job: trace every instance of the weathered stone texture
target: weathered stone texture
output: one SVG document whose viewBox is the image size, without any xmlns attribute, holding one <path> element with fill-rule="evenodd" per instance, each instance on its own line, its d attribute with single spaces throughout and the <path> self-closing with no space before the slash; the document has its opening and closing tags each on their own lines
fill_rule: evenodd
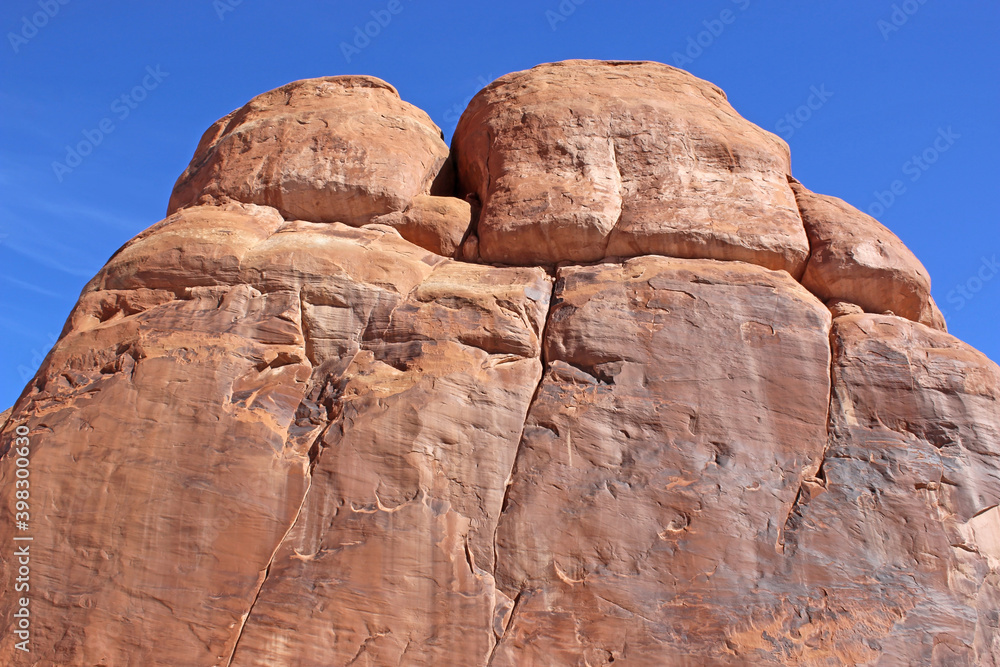
<svg viewBox="0 0 1000 667">
<path fill-rule="evenodd" d="M 31 654 L 15 649 L 16 561 L 0 550 L 0 664 L 67 665 L 678 666 L 1000 665 L 1000 367 L 946 332 L 923 266 L 890 231 L 840 200 L 812 193 L 791 177 L 787 145 L 738 116 L 719 88 L 657 63 L 568 61 L 501 77 L 474 98 L 457 128 L 451 156 L 430 118 L 372 77 L 333 77 L 296 82 L 259 96 L 209 129 L 175 188 L 168 216 L 127 243 L 85 287 L 58 341 L 13 408 L 0 414 L 0 505 L 12 508 L 17 488 L 16 427 L 30 430 Z M 0 517 L 0 545 L 21 534 L 9 510 Z"/>
</svg>

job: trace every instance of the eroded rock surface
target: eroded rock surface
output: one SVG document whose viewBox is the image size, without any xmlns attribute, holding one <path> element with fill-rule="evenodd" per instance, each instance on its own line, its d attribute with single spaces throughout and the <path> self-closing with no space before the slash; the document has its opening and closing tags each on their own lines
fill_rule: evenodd
<svg viewBox="0 0 1000 667">
<path fill-rule="evenodd" d="M 744 264 L 643 257 L 618 265 L 562 269 L 547 334 L 548 370 L 528 418 L 509 499 L 498 533 L 498 581 L 517 605 L 494 664 L 574 664 L 579 656 L 605 656 L 651 665 L 664 654 L 693 660 L 726 658 L 725 632 L 744 621 L 738 610 L 752 600 L 761 569 L 780 563 L 783 521 L 803 484 L 814 478 L 825 450 L 830 360 L 828 310 L 786 274 Z"/>
<path fill-rule="evenodd" d="M 170 214 L 122 247 L 85 288 L 59 340 L 11 411 L 0 414 L 0 503 L 13 508 L 19 467 L 15 428 L 30 432 L 30 531 L 19 529 L 9 511 L 0 520 L 0 544 L 31 533 L 31 654 L 17 650 L 11 631 L 0 638 L 0 665 L 411 665 L 416 666 L 699 665 L 1000 665 L 1000 367 L 946 332 L 923 266 L 891 232 L 842 201 L 809 192 L 791 177 L 786 145 L 738 116 L 716 87 L 662 64 L 571 61 L 504 76 L 475 97 L 458 128 L 452 157 L 428 117 L 371 76 L 300 81 L 258 97 L 209 129 L 171 197 Z M 0 621 L 13 629 L 19 563 L 0 550 Z"/>
<path fill-rule="evenodd" d="M 283 217 L 318 222 L 341 222 L 355 227 L 369 222 L 376 216 L 406 209 L 414 197 L 440 191 L 450 195 L 452 176 L 447 147 L 439 129 L 425 112 L 401 100 L 392 85 L 370 76 L 338 76 L 298 81 L 261 95 L 216 122 L 202 138 L 188 169 L 180 176 L 171 195 L 168 212 L 213 198 L 228 197 L 237 201 L 274 207 Z"/>
<path fill-rule="evenodd" d="M 821 298 L 853 302 L 869 312 L 882 313 L 886 311 L 940 329 L 945 329 L 944 319 L 930 295 L 930 278 L 925 268 L 906 246 L 889 230 L 872 218 L 837 198 L 812 193 L 796 181 L 792 185 L 810 242 L 811 254 L 802 279 L 802 284 Z"/>
<path fill-rule="evenodd" d="M 553 264 L 561 261 L 588 262 L 611 256 L 661 255 L 747 261 L 800 276 L 810 249 L 785 175 L 791 174 L 788 147 L 782 140 L 739 117 L 719 88 L 682 71 L 662 64 L 573 61 L 545 65 L 499 78 L 473 98 L 459 123 L 453 138 L 461 187 L 478 195 L 484 208 L 479 223 L 480 251 L 484 260 L 515 264 Z"/>
</svg>

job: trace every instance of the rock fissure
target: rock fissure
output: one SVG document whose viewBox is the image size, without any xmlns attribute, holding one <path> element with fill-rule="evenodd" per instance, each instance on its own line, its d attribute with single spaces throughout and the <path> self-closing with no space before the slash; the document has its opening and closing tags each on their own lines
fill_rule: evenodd
<svg viewBox="0 0 1000 667">
<path fill-rule="evenodd" d="M 254 597 L 241 621 L 232 650 L 226 664 L 230 667 L 235 657 L 244 631 L 270 574 L 275 557 L 296 525 L 309 496 L 313 481 L 312 474 L 323 448 L 321 444 L 331 424 L 331 409 L 336 403 L 336 397 L 332 397 L 323 402 L 327 412 L 325 423 L 316 426 L 319 430 L 312 443 L 306 449 L 307 463 L 305 475 L 307 483 L 294 516 L 272 552 L 265 567 L 263 576 L 254 593 Z M 303 298 L 301 289 L 298 294 L 299 312 L 299 321 L 297 325 L 303 340 L 303 351 L 309 350 L 309 333 L 304 322 Z M 318 398 L 322 400 L 324 391 L 331 381 L 326 377 Z M 321 369 L 311 368 L 310 376 L 314 376 Z M 296 416 L 305 404 L 304 399 L 296 410 Z M 349 368 L 350 361 L 343 369 Z"/>
<path fill-rule="evenodd" d="M 611 160 L 614 167 L 614 180 L 615 186 L 614 190 L 619 199 L 619 211 L 614 223 L 605 236 L 603 242 L 602 257 L 607 257 L 608 253 L 608 249 L 611 245 L 615 232 L 619 227 L 625 214 L 624 187 L 624 180 L 618 159 L 616 141 L 617 138 L 609 125 L 608 131 L 611 154 Z"/>
<path fill-rule="evenodd" d="M 309 483 L 304 493 L 297 512 L 285 533 L 276 545 L 269 559 L 260 582 L 256 589 L 254 596 L 242 620 L 236 635 L 232 650 L 226 664 L 229 667 L 232 663 L 239 648 L 239 644 L 252 613 L 270 573 L 274 559 L 284 542 L 295 526 L 308 497 L 309 490 L 313 484 L 310 475 Z"/>
<path fill-rule="evenodd" d="M 509 629 L 514 625 L 516 615 L 520 608 L 522 597 L 526 592 L 523 590 L 519 590 L 513 599 L 510 613 L 506 623 L 500 636 L 495 638 L 495 643 L 489 655 L 486 667 L 492 667 L 498 650 Z"/>
<path fill-rule="evenodd" d="M 837 351 L 833 336 L 832 322 L 828 337 L 830 348 L 830 358 L 828 378 L 827 408 L 825 422 L 826 439 L 817 464 L 812 474 L 805 476 L 800 483 L 796 496 L 787 513 L 785 521 L 780 530 L 776 548 L 779 554 L 784 554 L 788 533 L 796 529 L 801 518 L 801 511 L 802 505 L 808 503 L 814 493 L 804 488 L 806 484 L 819 486 L 822 492 L 827 490 L 828 481 L 825 474 L 824 467 L 831 446 L 834 391 L 834 385 L 836 381 L 836 357 Z M 805 490 L 805 499 L 802 498 Z"/>
<path fill-rule="evenodd" d="M 329 77 L 296 82 L 255 98 L 208 129 L 171 195 L 169 215 L 120 248 L 82 292 L 61 336 L 1 426 L 0 505 L 15 504 L 19 425 L 31 432 L 31 481 L 39 480 L 45 521 L 34 521 L 31 569 L 49 592 L 32 600 L 32 649 L 44 664 L 185 664 L 319 664 L 492 665 L 663 664 L 680 656 L 693 664 L 863 664 L 885 661 L 999 667 L 1000 457 L 1000 367 L 946 332 L 923 266 L 888 229 L 840 199 L 812 193 L 792 177 L 787 146 L 740 116 L 713 85 L 657 63 L 568 61 L 502 77 L 473 97 L 449 148 L 428 116 L 372 77 Z M 12 512 L 0 518 L 0 544 L 19 534 Z M 0 578 L 11 591 L 18 571 L 0 558 Z M 0 616 L 12 624 L 16 601 L 0 595 Z M 0 664 L 17 660 L 11 639 L 0 643 Z"/>
<path fill-rule="evenodd" d="M 494 531 L 493 544 L 494 559 L 493 566 L 493 574 L 495 580 L 498 560 L 497 541 L 497 532 L 499 524 L 508 505 L 510 489 L 517 471 L 518 458 L 520 454 L 526 426 L 531 414 L 531 409 L 537 399 L 547 375 L 548 362 L 546 348 L 546 333 L 553 308 L 559 281 L 550 275 L 553 279 L 547 308 L 541 333 L 539 337 L 539 358 L 541 365 L 539 378 L 533 390 L 531 398 L 528 402 L 511 467 L 506 478 L 504 492 L 499 512 L 497 516 L 497 527 Z"/>
</svg>

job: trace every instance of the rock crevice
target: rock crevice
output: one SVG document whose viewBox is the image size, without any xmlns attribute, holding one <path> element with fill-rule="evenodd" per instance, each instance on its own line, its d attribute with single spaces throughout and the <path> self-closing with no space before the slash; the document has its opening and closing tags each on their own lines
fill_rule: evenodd
<svg viewBox="0 0 1000 667">
<path fill-rule="evenodd" d="M 15 503 L 18 426 L 31 433 L 31 504 L 46 513 L 33 522 L 32 575 L 45 591 L 32 599 L 33 650 L 39 663 L 67 665 L 656 665 L 844 665 L 880 663 L 1000 665 L 1000 367 L 947 333 L 923 266 L 887 228 L 840 200 L 812 193 L 791 176 L 788 145 L 739 116 L 716 86 L 659 63 L 567 61 L 501 77 L 475 96 L 461 119 L 450 151 L 430 118 L 372 76 L 302 80 L 256 97 L 209 128 L 172 193 L 168 216 L 123 246 L 85 288 L 55 346 L 0 427 L 0 502 Z M 0 554 L 0 584 L 13 591 L 15 564 Z M 0 643 L 0 662 L 13 664 L 17 651 L 9 634 Z M 2 596 L 0 616 L 12 623 L 16 600 Z M 0 520 L 0 543 L 17 534 L 9 516 Z"/>
</svg>

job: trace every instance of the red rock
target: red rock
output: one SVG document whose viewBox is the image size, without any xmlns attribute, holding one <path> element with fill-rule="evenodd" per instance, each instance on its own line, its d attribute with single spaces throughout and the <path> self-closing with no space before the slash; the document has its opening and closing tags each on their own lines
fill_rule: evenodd
<svg viewBox="0 0 1000 667">
<path fill-rule="evenodd" d="M 877 313 L 891 311 L 896 315 L 940 329 L 945 330 L 944 319 L 930 295 L 930 278 L 925 268 L 906 246 L 890 231 L 873 218 L 861 212 L 840 199 L 812 193 L 797 182 L 791 182 L 795 194 L 812 250 L 802 281 L 803 285 L 822 299 L 836 299 L 855 303 L 868 312 Z"/>
<path fill-rule="evenodd" d="M 464 200 L 449 195 L 449 167 L 435 127 L 384 83 L 364 76 L 301 81 L 261 96 L 211 129 L 177 188 L 171 214 L 122 247 L 84 289 L 60 338 L 12 409 L 0 417 L 0 591 L 0 664 L 79 665 L 704 665 L 1000 665 L 1000 367 L 942 330 L 923 267 L 891 232 L 838 200 L 810 193 L 789 178 L 787 146 L 738 117 L 715 87 L 661 64 L 575 61 L 505 76 L 476 97 L 455 136 Z M 30 469 L 31 652 L 27 663 L 13 635 L 20 564 L 11 557 L 22 459 Z M 30 461 L 14 435 L 29 429 Z"/>
<path fill-rule="evenodd" d="M 179 178 L 171 196 L 168 213 L 212 197 L 225 196 L 243 202 L 275 207 L 284 217 L 321 222 L 340 222 L 358 227 L 379 215 L 404 210 L 416 195 L 430 194 L 436 180 L 442 191 L 450 192 L 451 180 L 447 147 L 438 128 L 424 112 L 401 100 L 395 88 L 378 78 L 366 76 L 340 76 L 297 81 L 257 97 L 215 123 L 202 138 L 189 167 Z"/>
<path fill-rule="evenodd" d="M 495 269 L 445 263 L 414 291 L 411 299 L 399 306 L 378 339 L 352 356 L 346 369 L 340 356 L 329 360 L 341 375 L 331 374 L 326 382 L 334 399 L 334 418 L 321 441 L 309 496 L 296 524 L 279 549 L 243 633 L 232 665 L 297 664 L 309 659 L 317 664 L 347 664 L 359 658 L 366 664 L 484 665 L 494 642 L 494 612 L 502 597 L 495 588 L 493 537 L 526 411 L 541 373 L 539 336 L 549 297 L 549 283 L 538 269 Z"/>
<path fill-rule="evenodd" d="M 185 209 L 171 215 L 141 233 L 116 252 L 84 291 L 84 296 L 96 290 L 164 289 L 172 291 L 182 288 L 231 284 L 239 281 L 241 265 L 249 250 L 266 239 L 285 223 L 273 208 L 232 203 L 223 206 L 198 206 Z"/>
<path fill-rule="evenodd" d="M 247 285 L 190 288 L 184 297 L 64 334 L 15 408 L 4 434 L 4 451 L 17 424 L 31 429 L 31 654 L 34 664 L 223 664 L 233 648 L 237 629 L 273 552 L 295 517 L 309 481 L 307 450 L 290 441 L 288 432 L 311 375 L 298 325 L 298 302 L 284 294 L 262 294 Z M 10 627 L 16 571 L 8 559 L 1 573 L 5 623 Z M 0 662 L 13 665 L 24 660 L 5 631 Z M 13 469 L 3 465 L 3 492 L 13 498 Z M 10 545 L 15 526 L 3 520 L 0 537 Z"/>
<path fill-rule="evenodd" d="M 415 244 L 443 256 L 451 257 L 456 255 L 472 223 L 472 213 L 470 204 L 464 200 L 452 197 L 416 196 L 405 211 L 395 212 L 374 218 L 373 223 L 383 224 L 392 227 L 398 231 L 402 237 Z"/>
<path fill-rule="evenodd" d="M 692 664 L 725 664 L 734 657 L 723 638 L 750 620 L 761 572 L 780 564 L 781 526 L 803 483 L 815 476 L 825 449 L 830 359 L 828 310 L 786 274 L 744 264 L 642 257 L 624 263 L 561 269 L 546 335 L 548 370 L 529 414 L 497 540 L 498 580 L 504 593 L 515 601 L 512 617 L 497 650 L 494 665 L 571 664 L 664 664 L 667 658 Z"/>
<path fill-rule="evenodd" d="M 230 660 L 251 607 L 267 616 L 272 593 L 298 584 L 281 573 L 298 562 L 281 539 L 345 541 L 343 530 L 369 530 L 370 547 L 355 549 L 360 561 L 332 565 L 380 577 L 370 557 L 388 546 L 405 563 L 419 564 L 440 577 L 445 566 L 459 587 L 450 602 L 435 603 L 426 582 L 411 589 L 390 584 L 409 573 L 386 570 L 385 590 L 406 613 L 397 619 L 397 633 L 425 633 L 419 654 L 434 662 L 467 653 L 472 628 L 478 621 L 480 654 L 486 655 L 493 643 L 492 537 L 524 417 L 540 373 L 540 335 L 551 287 L 540 268 L 500 269 L 451 262 L 402 240 L 395 232 L 283 220 L 271 209 L 249 205 L 186 208 L 149 229 L 119 251 L 87 287 L 58 344 L 17 406 L 16 423 L 29 423 L 35 443 L 31 462 L 38 506 L 51 506 L 33 536 L 46 546 L 31 563 L 38 580 L 57 583 L 51 595 L 35 598 L 37 650 L 58 664 L 218 664 Z M 349 633 L 383 612 L 375 597 L 369 597 L 370 611 L 343 622 L 345 630 L 328 648 L 331 664 L 347 659 L 364 641 Z M 432 615 L 469 619 L 450 644 L 434 650 Z M 268 649 L 265 665 L 287 656 L 290 665 L 316 655 L 316 646 L 289 644 L 288 653 Z M 247 628 L 245 643 L 273 642 L 279 630 L 256 618 Z M 368 516 L 382 504 L 407 505 L 405 526 Z M 327 524 L 330 508 L 356 506 L 361 523 Z M 443 546 L 425 548 L 425 531 L 437 531 Z M 83 471 L 65 467 L 66 460 L 85 461 Z M 304 502 L 315 478 L 325 479 Z M 0 529 L 10 542 L 9 522 Z"/>
<path fill-rule="evenodd" d="M 785 554 L 795 565 L 767 586 L 786 586 L 789 581 L 803 582 L 802 593 L 787 598 L 786 612 L 742 635 L 749 645 L 795 646 L 791 656 L 806 661 L 832 655 L 843 665 L 895 660 L 910 664 L 1000 665 L 1000 636 L 996 627 L 1000 596 L 1000 543 L 996 539 L 1000 525 L 1000 478 L 996 463 L 1000 454 L 1000 368 L 981 354 L 947 334 L 899 318 L 865 314 L 836 318 L 832 337 L 834 360 L 829 442 L 821 472 L 822 486 L 818 493 L 801 496 L 785 527 Z"/>
<path fill-rule="evenodd" d="M 747 261 L 800 276 L 810 249 L 786 178 L 790 171 L 788 147 L 782 140 L 739 117 L 719 88 L 670 66 L 647 62 L 566 61 L 507 75 L 490 84 L 473 99 L 456 128 L 454 143 L 459 181 L 464 190 L 477 194 L 484 207 L 479 223 L 480 254 L 487 261 L 515 264 L 553 264 L 561 261 L 588 262 L 606 257 L 650 254 Z"/>
</svg>

